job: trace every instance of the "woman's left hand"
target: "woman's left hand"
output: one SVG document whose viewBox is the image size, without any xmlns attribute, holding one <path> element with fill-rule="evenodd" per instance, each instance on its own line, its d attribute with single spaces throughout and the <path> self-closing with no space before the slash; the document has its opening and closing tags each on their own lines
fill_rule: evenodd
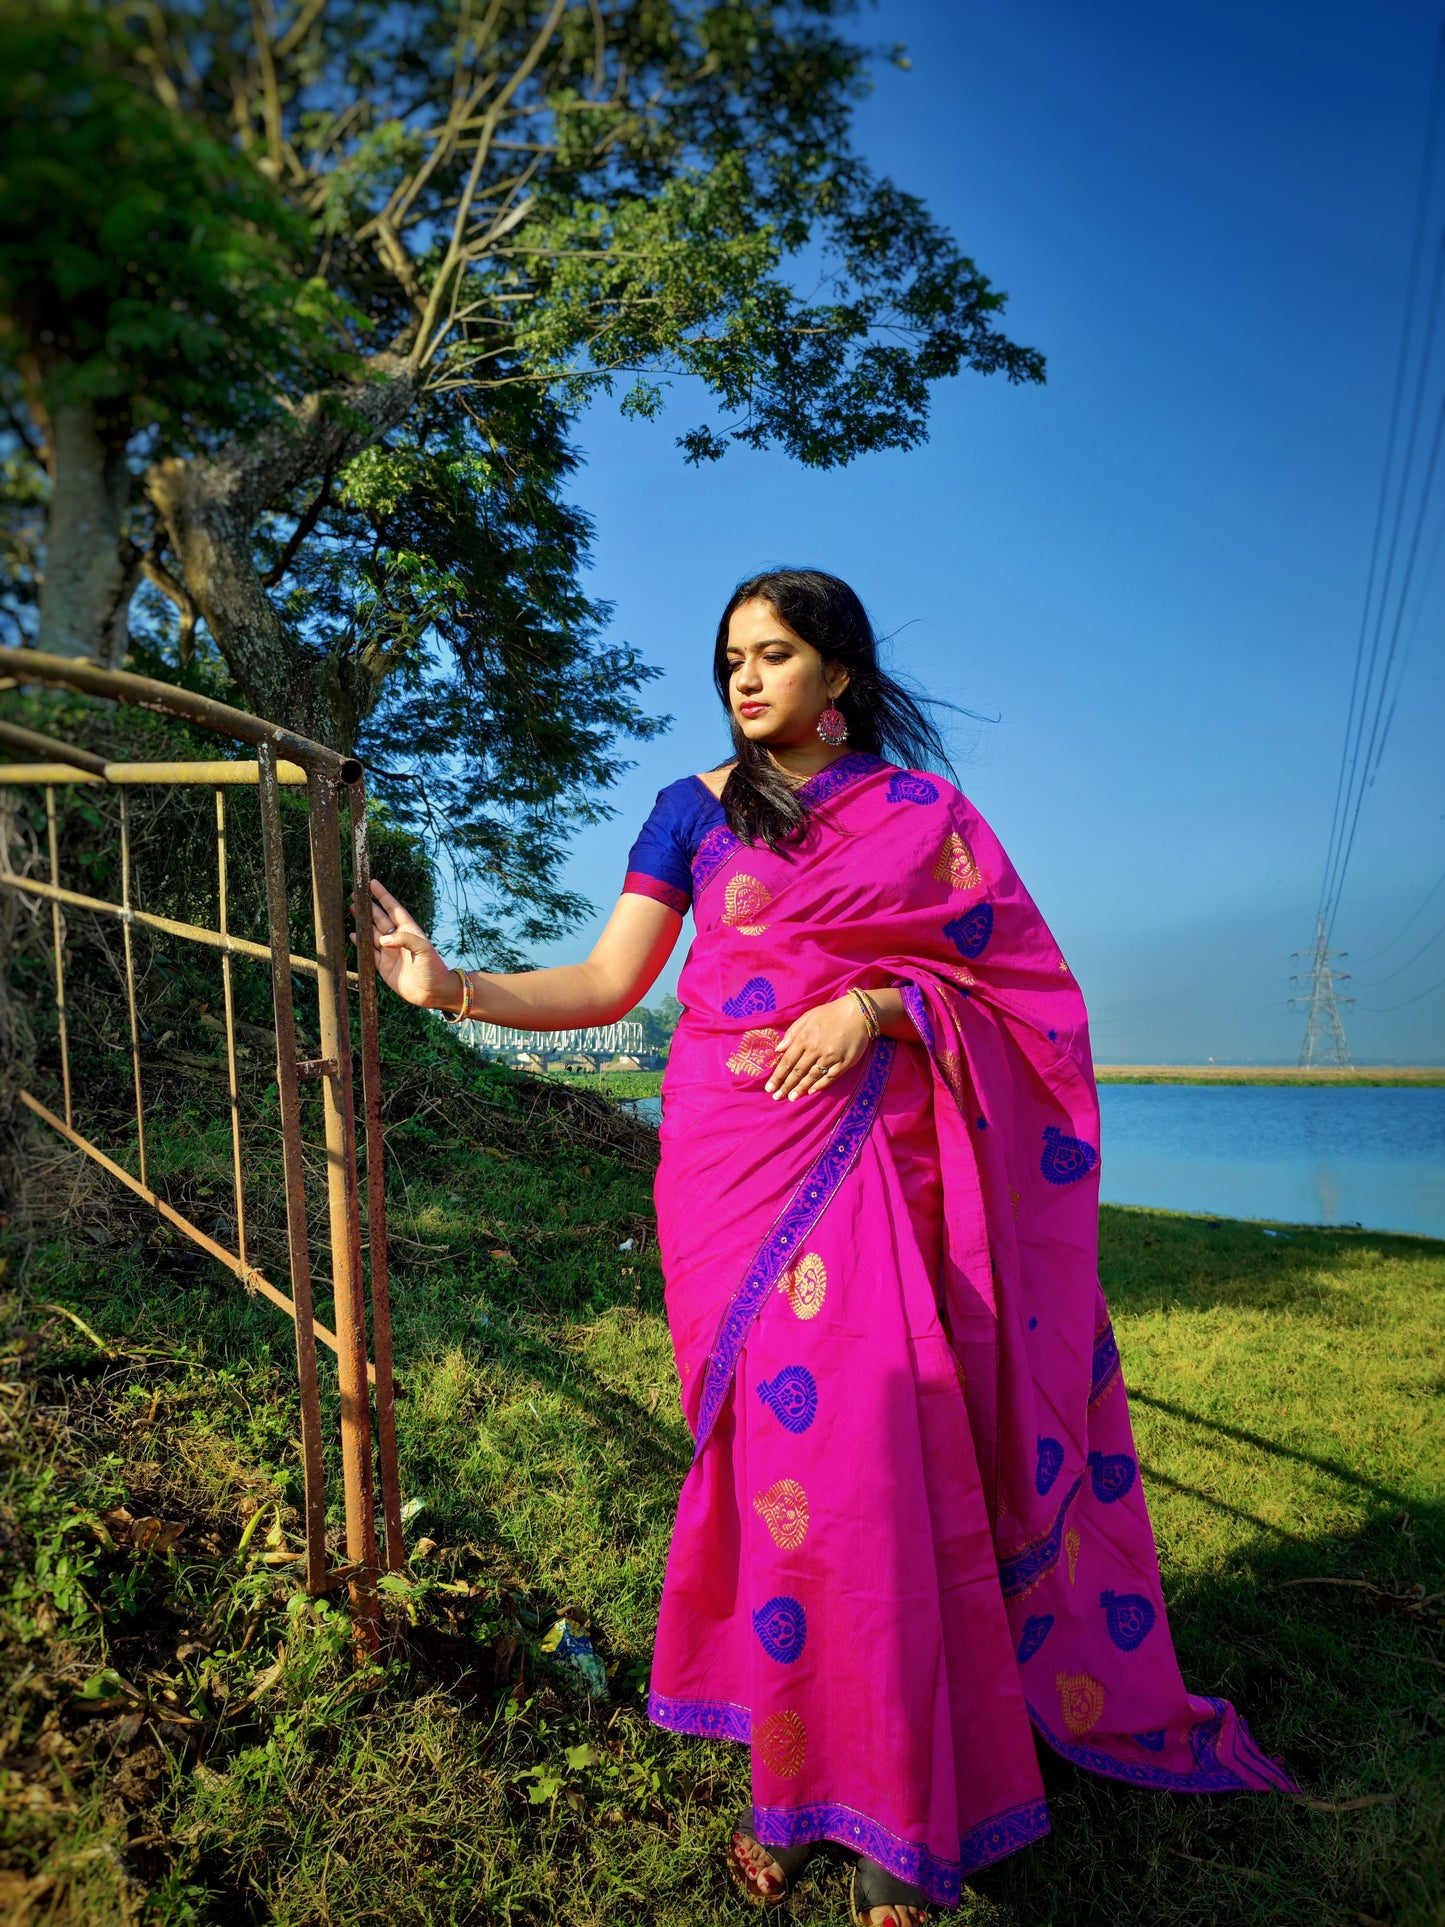
<svg viewBox="0 0 1445 1927">
<path fill-rule="evenodd" d="M 842 997 L 808 1011 L 789 1026 L 780 1045 L 776 1062 L 764 1089 L 776 1099 L 793 1099 L 828 1087 L 862 1058 L 870 1041 L 867 1024 L 857 999 L 845 993 Z"/>
</svg>

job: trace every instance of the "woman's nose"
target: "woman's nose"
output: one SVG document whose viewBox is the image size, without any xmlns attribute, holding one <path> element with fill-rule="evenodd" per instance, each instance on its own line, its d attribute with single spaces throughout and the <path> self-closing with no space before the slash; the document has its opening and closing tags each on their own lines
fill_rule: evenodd
<svg viewBox="0 0 1445 1927">
<path fill-rule="evenodd" d="M 735 685 L 741 693 L 761 689 L 762 681 L 758 663 L 743 661 L 735 673 Z"/>
</svg>

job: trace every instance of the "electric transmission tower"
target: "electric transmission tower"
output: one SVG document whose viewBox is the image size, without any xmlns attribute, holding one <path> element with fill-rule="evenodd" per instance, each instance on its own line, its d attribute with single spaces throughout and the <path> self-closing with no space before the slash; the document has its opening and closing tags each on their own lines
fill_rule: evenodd
<svg viewBox="0 0 1445 1927">
<path fill-rule="evenodd" d="M 1296 964 L 1307 958 L 1309 967 L 1294 975 L 1291 982 L 1300 987 L 1290 1001 L 1297 1008 L 1303 1006 L 1306 1012 L 1306 1028 L 1299 1059 L 1300 1067 L 1329 1066 L 1350 1068 L 1352 1064 L 1340 1010 L 1341 1004 L 1348 1006 L 1355 1001 L 1350 997 L 1337 998 L 1335 985 L 1349 981 L 1349 974 L 1333 969 L 1330 959 L 1346 957 L 1346 952 L 1329 950 L 1324 914 L 1318 915 L 1315 945 L 1311 953 L 1293 953 Z"/>
</svg>

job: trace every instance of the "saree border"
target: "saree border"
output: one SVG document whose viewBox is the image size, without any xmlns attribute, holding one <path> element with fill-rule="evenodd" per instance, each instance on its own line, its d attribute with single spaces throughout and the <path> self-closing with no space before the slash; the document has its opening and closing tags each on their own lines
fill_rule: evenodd
<svg viewBox="0 0 1445 1927">
<path fill-rule="evenodd" d="M 825 1839 L 856 1850 L 897 1877 L 921 1889 L 937 1906 L 956 1906 L 964 1879 L 978 1870 L 1025 1847 L 1050 1831 L 1047 1803 L 1042 1799 L 1021 1804 L 988 1817 L 961 1838 L 958 1859 L 943 1859 L 916 1842 L 907 1840 L 854 1808 L 837 1802 L 821 1802 L 790 1808 L 753 1806 L 754 1832 L 761 1845 L 790 1846 Z"/>
<path fill-rule="evenodd" d="M 728 1739 L 743 1744 L 751 1743 L 751 1709 L 732 1702 L 676 1699 L 649 1690 L 646 1713 L 650 1722 L 663 1729 L 696 1737 Z"/>
<path fill-rule="evenodd" d="M 730 1386 L 749 1328 L 796 1250 L 809 1236 L 849 1172 L 875 1120 L 898 1047 L 892 1040 L 880 1038 L 872 1044 L 862 1075 L 820 1155 L 802 1179 L 765 1238 L 723 1314 L 706 1363 L 693 1461 L 701 1455 Z"/>
<path fill-rule="evenodd" d="M 1128 1762 L 1096 1747 L 1084 1746 L 1059 1738 L 1031 1703 L 1025 1702 L 1031 1722 L 1054 1752 L 1091 1772 L 1128 1783 L 1172 1792 L 1258 1791 L 1263 1786 L 1286 1793 L 1299 1791 L 1296 1783 L 1282 1763 L 1263 1753 L 1252 1737 L 1244 1720 L 1235 1713 L 1236 1743 L 1242 1762 L 1252 1768 L 1257 1777 L 1253 1780 L 1218 1758 L 1218 1745 L 1230 1707 L 1229 1701 L 1200 1695 L 1212 1710 L 1212 1718 L 1194 1723 L 1187 1736 L 1196 1765 L 1188 1771 Z"/>
</svg>

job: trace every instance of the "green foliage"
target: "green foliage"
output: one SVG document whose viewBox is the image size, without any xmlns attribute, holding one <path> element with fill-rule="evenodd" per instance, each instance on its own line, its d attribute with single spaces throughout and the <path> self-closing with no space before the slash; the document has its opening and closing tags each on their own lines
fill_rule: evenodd
<svg viewBox="0 0 1445 1927">
<path fill-rule="evenodd" d="M 112 17 L 90 6 L 59 0 L 53 5 L 8 8 L 0 21 L 0 356 L 46 370 L 49 397 L 117 405 L 135 425 L 156 424 L 171 447 L 214 438 L 274 413 L 278 393 L 332 379 L 349 364 L 349 345 L 338 330 L 345 311 L 321 278 L 307 274 L 308 223 L 219 132 L 181 111 L 171 87 L 156 84 L 153 50 Z"/>
</svg>

